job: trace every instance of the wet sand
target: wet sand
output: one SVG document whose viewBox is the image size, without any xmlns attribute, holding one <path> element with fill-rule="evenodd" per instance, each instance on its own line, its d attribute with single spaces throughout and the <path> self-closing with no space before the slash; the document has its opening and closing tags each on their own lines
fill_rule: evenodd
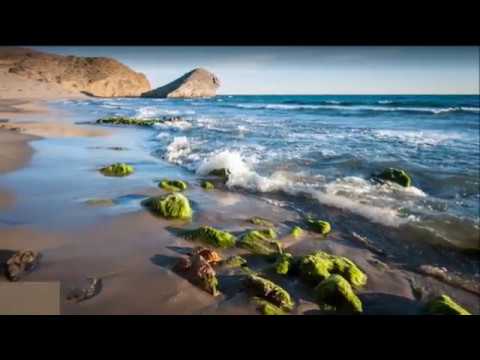
<svg viewBox="0 0 480 360">
<path fill-rule="evenodd" d="M 191 229 L 203 225 L 212 225 L 239 234 L 246 229 L 256 227 L 246 221 L 253 216 L 265 217 L 275 224 L 286 250 L 295 255 L 301 255 L 321 249 L 334 254 L 346 256 L 356 262 L 368 276 L 367 285 L 358 292 L 367 314 L 414 314 L 419 312 L 427 298 L 444 291 L 474 313 L 480 313 L 479 296 L 417 273 L 397 259 L 377 253 L 375 249 L 352 239 L 352 231 L 356 229 L 341 225 L 341 218 L 351 216 L 333 208 L 330 213 L 340 219 L 326 240 L 309 231 L 297 240 L 288 235 L 292 225 L 302 221 L 297 212 L 268 203 L 258 196 L 219 189 L 207 192 L 202 190 L 198 181 L 192 181 L 186 195 L 191 199 L 195 215 L 191 222 L 169 221 L 153 216 L 138 205 L 141 198 L 164 192 L 153 184 L 156 160 L 147 155 L 138 161 L 140 167 L 153 167 L 152 173 L 139 171 L 138 178 L 116 181 L 104 178 L 89 169 L 96 167 L 95 159 L 125 158 L 129 152 L 115 152 L 108 149 L 119 130 L 77 126 L 51 113 L 37 113 L 34 119 L 28 118 L 29 113 L 12 111 L 11 106 L 24 105 L 3 103 L 3 109 L 10 110 L 8 127 L 21 127 L 24 131 L 0 130 L 0 172 L 9 173 L 9 190 L 0 190 L 0 220 L 9 220 L 0 222 L 0 263 L 14 251 L 27 248 L 41 251 L 43 255 L 40 267 L 21 281 L 60 281 L 62 291 L 61 314 L 258 314 L 242 287 L 241 278 L 236 271 L 217 268 L 222 295 L 214 298 L 171 270 L 175 262 L 193 247 L 201 244 L 183 239 L 177 232 L 181 229 Z M 270 263 L 263 258 L 239 249 L 221 251 L 223 257 L 235 254 L 244 254 L 253 270 L 262 272 L 289 291 L 297 305 L 291 314 L 315 315 L 320 313 L 314 301 L 311 289 L 296 277 L 286 277 L 273 274 Z M 44 167 L 56 161 L 42 153 L 35 153 L 32 164 L 33 149 L 29 142 L 34 140 L 42 152 L 60 146 L 66 153 L 59 156 L 58 173 L 75 163 L 80 169 L 65 180 L 51 178 L 52 189 L 40 178 L 32 182 L 25 177 L 40 173 Z M 77 303 L 66 301 L 71 289 L 83 286 L 87 277 L 102 278 L 103 288 L 98 295 L 84 302 Z M 92 198 L 124 199 L 133 209 L 120 214 L 113 210 L 122 208 L 122 201 L 115 201 L 111 207 L 89 207 L 73 198 L 85 183 L 89 186 L 86 192 Z M 88 137 L 95 143 L 94 147 L 82 142 L 48 141 L 47 137 L 60 138 L 72 136 L 80 138 Z M 89 152 L 78 157 L 67 158 L 71 148 L 88 148 Z M 63 200 L 57 206 L 53 197 L 58 192 Z M 38 184 L 39 190 L 31 189 L 32 184 Z M 56 217 L 60 218 L 60 225 L 53 221 Z M 89 221 L 84 223 L 80 220 L 88 217 Z M 0 118 L 8 117 L 0 111 Z M 1 275 L 0 282 L 7 280 Z"/>
</svg>

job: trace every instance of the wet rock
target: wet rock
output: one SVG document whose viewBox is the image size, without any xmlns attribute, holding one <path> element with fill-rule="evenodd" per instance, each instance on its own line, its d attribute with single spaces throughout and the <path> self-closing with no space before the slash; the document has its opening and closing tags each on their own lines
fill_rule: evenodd
<svg viewBox="0 0 480 360">
<path fill-rule="evenodd" d="M 447 295 L 443 294 L 429 302 L 426 307 L 426 313 L 433 315 L 471 315 L 471 313 L 456 303 Z"/>
<path fill-rule="evenodd" d="M 230 174 L 230 172 L 228 169 L 222 168 L 220 169 L 215 169 L 210 171 L 209 174 L 209 175 L 219 177 L 226 181 L 227 181 Z"/>
<path fill-rule="evenodd" d="M 326 221 L 309 219 L 307 221 L 308 224 L 312 230 L 325 236 L 331 231 L 331 227 L 330 223 Z"/>
<path fill-rule="evenodd" d="M 190 255 L 190 256 L 201 255 L 209 264 L 214 265 L 222 261 L 222 259 L 220 255 L 215 251 L 211 249 L 204 247 L 195 247 Z"/>
<path fill-rule="evenodd" d="M 253 217 L 248 220 L 248 222 L 249 222 L 256 225 L 265 227 L 269 228 L 273 228 L 274 226 L 274 224 L 270 221 L 266 219 L 259 217 Z"/>
<path fill-rule="evenodd" d="M 182 257 L 173 268 L 176 272 L 181 274 L 192 283 L 207 292 L 215 296 L 219 295 L 218 286 L 218 280 L 215 271 L 209 262 L 199 254 L 196 254 L 188 259 Z"/>
<path fill-rule="evenodd" d="M 285 311 L 289 311 L 293 309 L 294 303 L 290 296 L 288 292 L 276 284 L 269 280 L 259 276 L 255 275 L 248 275 L 245 281 L 245 284 L 248 290 L 252 292 L 256 296 L 266 300 L 279 307 Z"/>
<path fill-rule="evenodd" d="M 209 226 L 202 226 L 195 230 L 187 232 L 185 235 L 186 238 L 192 240 L 199 240 L 204 242 L 215 247 L 224 248 L 229 248 L 235 246 L 236 240 L 235 236 L 231 233 L 219 230 Z"/>
<path fill-rule="evenodd" d="M 99 294 L 103 288 L 103 283 L 102 279 L 98 278 L 87 278 L 88 284 L 87 288 L 73 290 L 67 297 L 67 300 L 71 301 L 80 302 L 90 299 Z"/>
<path fill-rule="evenodd" d="M 222 261 L 221 265 L 226 267 L 229 268 L 237 268 L 247 266 L 247 261 L 246 259 L 242 257 L 237 255 L 238 256 L 232 256 Z"/>
<path fill-rule="evenodd" d="M 407 187 L 411 186 L 411 182 L 412 182 L 410 175 L 407 174 L 404 170 L 392 168 L 388 168 L 383 171 L 383 172 L 373 177 L 376 179 L 393 182 L 405 187 Z"/>
<path fill-rule="evenodd" d="M 22 250 L 17 252 L 11 257 L 7 260 L 5 268 L 5 274 L 8 280 L 13 281 L 18 281 L 18 280 L 34 270 L 39 264 L 41 258 L 41 254 L 37 252 L 30 250 Z"/>
<path fill-rule="evenodd" d="M 360 287 L 366 284 L 367 280 L 367 276 L 352 261 L 344 257 L 328 254 L 322 251 L 319 251 L 301 258 L 299 264 L 299 271 L 302 277 L 309 282 L 315 284 L 327 279 L 332 274 L 337 274 L 341 275 L 351 283 L 354 287 Z"/>
<path fill-rule="evenodd" d="M 258 297 L 252 297 L 252 302 L 260 312 L 264 315 L 286 315 L 285 311 L 284 311 L 279 307 L 275 305 L 268 301 Z"/>
<path fill-rule="evenodd" d="M 116 163 L 109 166 L 100 169 L 100 171 L 103 175 L 107 176 L 111 176 L 120 177 L 127 176 L 133 173 L 134 171 L 134 167 L 125 163 Z"/>
<path fill-rule="evenodd" d="M 297 238 L 303 235 L 303 229 L 300 227 L 298 226 L 294 226 L 296 227 L 293 227 L 291 231 L 291 235 L 295 238 Z"/>
<path fill-rule="evenodd" d="M 241 237 L 241 238 L 237 243 L 239 247 L 246 249 L 256 254 L 263 255 L 272 255 L 278 253 L 282 253 L 282 249 L 281 244 L 277 241 L 272 240 L 277 238 L 276 232 L 272 229 L 266 229 L 264 230 L 251 230 Z"/>
<path fill-rule="evenodd" d="M 274 265 L 274 269 L 277 274 L 283 275 L 287 275 L 289 272 L 292 264 L 293 258 L 293 256 L 289 253 L 283 253 L 278 256 L 276 261 Z"/>
<path fill-rule="evenodd" d="M 480 284 L 477 282 L 467 280 L 460 277 L 454 274 L 450 274 L 446 269 L 442 269 L 434 266 L 427 265 L 423 265 L 419 267 L 418 271 L 423 274 L 430 276 L 450 285 L 467 291 L 480 296 Z"/>
<path fill-rule="evenodd" d="M 166 191 L 171 192 L 179 192 L 187 189 L 188 187 L 187 183 L 181 180 L 170 180 L 164 179 L 166 180 L 162 180 L 159 184 L 159 188 L 160 187 Z"/>
<path fill-rule="evenodd" d="M 167 195 L 152 197 L 145 200 L 141 204 L 155 214 L 163 217 L 169 219 L 190 219 L 192 216 L 192 210 L 188 198 L 183 195 L 179 193 L 173 193 Z"/>
<path fill-rule="evenodd" d="M 173 121 L 177 121 L 181 120 L 181 117 L 168 117 L 152 119 L 141 119 L 125 117 L 107 117 L 96 120 L 96 124 L 119 125 L 125 125 L 147 127 L 151 127 L 156 124 L 160 124 Z"/>
<path fill-rule="evenodd" d="M 336 274 L 330 276 L 319 284 L 314 290 L 316 299 L 320 305 L 325 304 L 335 307 L 338 310 L 344 312 L 360 313 L 363 311 L 362 304 L 360 300 L 353 291 L 352 287 L 348 281 L 340 275 Z"/>
<path fill-rule="evenodd" d="M 205 190 L 213 190 L 215 187 L 213 183 L 209 181 L 205 181 L 207 180 L 203 181 L 202 180 L 201 187 Z"/>
</svg>

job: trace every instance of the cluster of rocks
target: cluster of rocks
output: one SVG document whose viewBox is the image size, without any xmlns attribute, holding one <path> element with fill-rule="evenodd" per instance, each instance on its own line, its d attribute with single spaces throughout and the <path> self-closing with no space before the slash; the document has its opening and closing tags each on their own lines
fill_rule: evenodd
<svg viewBox="0 0 480 360">
<path fill-rule="evenodd" d="M 183 119 L 178 116 L 167 116 L 158 118 L 146 119 L 128 117 L 120 116 L 115 116 L 111 117 L 104 117 L 96 120 L 95 124 L 106 125 L 122 125 L 133 126 L 148 127 L 152 127 L 157 124 L 164 124 L 164 123 L 181 121 Z"/>
</svg>

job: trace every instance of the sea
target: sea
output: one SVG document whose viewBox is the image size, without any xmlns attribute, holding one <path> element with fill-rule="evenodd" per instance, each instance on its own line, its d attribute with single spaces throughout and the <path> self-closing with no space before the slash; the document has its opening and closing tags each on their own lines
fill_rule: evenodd
<svg viewBox="0 0 480 360">
<path fill-rule="evenodd" d="M 259 196 L 275 205 L 295 210 L 305 216 L 320 216 L 334 222 L 347 223 L 349 219 L 381 232 L 394 230 L 400 239 L 415 231 L 417 240 L 437 242 L 460 249 L 480 249 L 480 99 L 478 95 L 454 95 L 450 96 L 418 95 L 327 96 L 313 95 L 223 95 L 210 98 L 190 99 L 96 98 L 56 101 L 51 104 L 57 108 L 81 115 L 82 119 L 92 122 L 104 116 L 127 116 L 145 119 L 167 116 L 179 116 L 177 120 L 148 129 L 145 139 L 145 149 L 167 167 L 179 167 L 193 178 L 202 178 L 215 168 L 227 168 L 231 174 L 226 185 L 228 190 Z M 412 176 L 412 187 L 405 188 L 396 184 L 376 182 L 372 176 L 388 167 L 403 169 Z M 160 164 L 156 172 L 161 176 L 162 168 Z"/>
</svg>

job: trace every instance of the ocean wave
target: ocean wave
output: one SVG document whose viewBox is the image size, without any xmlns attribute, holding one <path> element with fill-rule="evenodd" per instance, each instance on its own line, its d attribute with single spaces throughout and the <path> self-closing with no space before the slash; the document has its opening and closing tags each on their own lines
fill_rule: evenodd
<svg viewBox="0 0 480 360">
<path fill-rule="evenodd" d="M 356 177 L 346 177 L 318 186 L 299 181 L 298 176 L 285 171 L 277 171 L 268 176 L 262 176 L 253 170 L 238 151 L 223 150 L 212 155 L 201 162 L 196 171 L 197 175 L 208 175 L 212 170 L 222 168 L 228 169 L 230 173 L 227 183 L 227 187 L 240 187 L 261 193 L 281 191 L 287 194 L 304 196 L 306 194 L 323 204 L 352 212 L 368 219 L 373 222 L 396 227 L 417 219 L 413 215 L 403 216 L 401 212 L 401 204 L 419 198 L 426 197 L 425 193 L 416 187 L 404 188 L 395 184 L 374 184 L 364 179 Z"/>
<path fill-rule="evenodd" d="M 174 120 L 162 123 L 160 123 L 154 124 L 154 127 L 159 128 L 175 128 L 180 130 L 184 130 L 188 129 L 192 127 L 192 123 L 188 121 L 179 119 L 181 120 Z"/>
<path fill-rule="evenodd" d="M 359 105 L 323 105 L 303 104 L 305 105 L 297 104 L 235 104 L 234 107 L 245 109 L 259 109 L 282 110 L 332 110 L 355 111 L 389 112 L 411 112 L 422 113 L 439 114 L 453 112 L 478 113 L 480 112 L 480 108 L 474 107 L 446 107 L 442 108 L 430 107 L 403 107 Z"/>
<path fill-rule="evenodd" d="M 182 159 L 186 156 L 191 153 L 192 149 L 191 150 L 191 145 L 187 137 L 183 136 L 181 137 L 174 137 L 173 141 L 167 146 L 165 154 L 165 159 L 169 162 L 177 164 L 181 164 L 183 163 Z"/>
<path fill-rule="evenodd" d="M 144 119 L 149 119 L 154 118 L 159 116 L 172 115 L 192 115 L 196 112 L 192 110 L 186 110 L 182 111 L 177 109 L 167 109 L 154 106 L 146 106 L 144 107 L 140 107 L 135 113 L 134 117 Z"/>
<path fill-rule="evenodd" d="M 455 133 L 446 133 L 430 131 L 412 131 L 390 130 L 377 130 L 373 132 L 373 137 L 379 140 L 394 140 L 415 145 L 427 145 L 434 146 L 442 144 L 451 141 L 456 140 L 460 140 L 463 138 L 461 134 Z"/>
</svg>

